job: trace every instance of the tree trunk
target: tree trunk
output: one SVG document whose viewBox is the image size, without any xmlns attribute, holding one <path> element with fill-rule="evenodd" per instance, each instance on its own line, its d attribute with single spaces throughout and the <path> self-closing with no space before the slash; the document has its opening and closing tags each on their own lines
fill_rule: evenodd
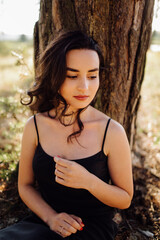
<svg viewBox="0 0 160 240">
<path fill-rule="evenodd" d="M 105 61 L 105 66 L 107 69 L 103 77 L 103 81 L 98 100 L 95 104 L 95 106 L 123 125 L 127 133 L 132 148 L 136 117 L 140 99 L 140 91 L 144 73 L 146 54 L 149 44 L 151 33 L 151 28 L 153 13 L 154 0 L 143 0 L 139 1 L 127 0 L 116 1 L 110 0 L 51 0 L 41 0 L 40 5 L 40 11 L 39 20 L 35 26 L 34 37 L 35 61 L 39 53 L 44 50 L 49 41 L 55 37 L 60 30 L 75 30 L 80 29 L 97 40 L 101 48 L 102 48 Z M 35 71 L 36 69 L 36 61 L 35 63 Z"/>
</svg>

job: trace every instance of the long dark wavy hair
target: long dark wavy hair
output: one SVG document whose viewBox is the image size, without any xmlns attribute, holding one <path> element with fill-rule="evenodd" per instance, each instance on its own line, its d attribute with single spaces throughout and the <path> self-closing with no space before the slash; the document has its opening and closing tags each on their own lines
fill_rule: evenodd
<svg viewBox="0 0 160 240">
<path fill-rule="evenodd" d="M 26 102 L 26 97 L 21 97 L 21 103 L 24 105 L 29 105 L 31 110 L 42 113 L 47 111 L 50 118 L 56 118 L 58 111 L 55 116 L 50 116 L 49 111 L 54 108 L 56 111 L 60 103 L 64 106 L 59 117 L 59 121 L 66 126 L 73 124 L 73 123 L 66 125 L 63 120 L 65 116 L 69 116 L 74 113 L 66 114 L 66 112 L 68 105 L 64 98 L 59 94 L 59 90 L 64 81 L 66 77 L 67 68 L 66 63 L 66 53 L 73 49 L 85 49 L 92 50 L 96 51 L 99 57 L 100 62 L 99 71 L 99 78 L 101 81 L 102 74 L 104 67 L 104 59 L 100 48 L 97 42 L 91 37 L 81 31 L 78 30 L 76 31 L 61 32 L 54 40 L 52 40 L 46 48 L 44 52 L 39 56 L 38 63 L 34 85 L 26 92 L 29 98 Z M 72 142 L 73 137 L 77 138 L 81 133 L 84 127 L 84 126 L 80 118 L 80 113 L 85 110 L 89 106 L 78 110 L 76 116 L 75 120 L 78 122 L 79 130 L 73 133 L 67 137 L 67 142 Z"/>
</svg>

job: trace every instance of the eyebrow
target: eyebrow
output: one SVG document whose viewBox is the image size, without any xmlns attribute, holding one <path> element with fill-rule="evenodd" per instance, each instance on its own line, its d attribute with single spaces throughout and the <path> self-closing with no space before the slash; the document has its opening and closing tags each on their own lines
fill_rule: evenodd
<svg viewBox="0 0 160 240">
<path fill-rule="evenodd" d="M 75 72 L 79 72 L 79 70 L 68 67 L 67 66 L 67 70 Z M 94 72 L 99 70 L 99 68 L 95 68 L 93 69 L 87 71 L 89 72 Z"/>
</svg>

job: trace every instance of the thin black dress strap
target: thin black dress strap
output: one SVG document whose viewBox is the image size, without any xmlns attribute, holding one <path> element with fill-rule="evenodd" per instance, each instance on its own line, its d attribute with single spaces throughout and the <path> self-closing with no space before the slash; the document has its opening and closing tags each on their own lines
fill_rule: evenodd
<svg viewBox="0 0 160 240">
<path fill-rule="evenodd" d="M 34 114 L 34 121 L 37 134 L 38 143 L 39 145 L 39 136 L 37 124 L 36 120 L 36 116 Z"/>
<path fill-rule="evenodd" d="M 108 128 L 111 118 L 109 118 L 109 121 L 108 119 L 107 123 L 104 135 L 102 146 L 102 152 L 103 150 L 104 144 L 106 135 Z"/>
</svg>

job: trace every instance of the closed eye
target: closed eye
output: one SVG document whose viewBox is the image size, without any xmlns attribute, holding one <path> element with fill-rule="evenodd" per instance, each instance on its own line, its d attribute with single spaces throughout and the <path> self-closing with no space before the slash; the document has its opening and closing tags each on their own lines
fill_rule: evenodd
<svg viewBox="0 0 160 240">
<path fill-rule="evenodd" d="M 66 76 L 69 78 L 73 79 L 77 77 L 78 76 Z"/>
<path fill-rule="evenodd" d="M 69 78 L 74 79 L 78 76 L 67 76 Z M 98 77 L 95 76 L 91 76 L 88 78 L 94 79 Z"/>
</svg>

